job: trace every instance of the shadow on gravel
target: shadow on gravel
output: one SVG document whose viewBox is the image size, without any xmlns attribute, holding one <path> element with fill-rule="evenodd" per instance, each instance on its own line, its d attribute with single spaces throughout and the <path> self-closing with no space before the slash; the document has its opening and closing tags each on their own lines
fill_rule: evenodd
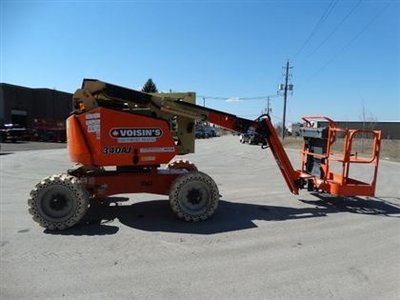
<svg viewBox="0 0 400 300">
<path fill-rule="evenodd" d="M 323 217 L 333 213 L 347 212 L 372 215 L 378 215 L 396 217 L 400 217 L 400 207 L 392 203 L 374 199 L 366 200 L 359 198 L 323 198 L 319 195 L 319 200 L 312 201 L 300 200 L 304 203 L 315 206 L 313 207 L 297 208 L 236 203 L 221 200 L 218 209 L 213 217 L 204 222 L 190 223 L 178 220 L 172 212 L 167 200 L 158 200 L 136 203 L 131 205 L 111 206 L 100 207 L 96 206 L 89 209 L 87 224 L 72 228 L 68 230 L 58 232 L 44 231 L 47 233 L 65 235 L 108 235 L 117 233 L 120 228 L 106 224 L 116 218 L 123 224 L 129 227 L 146 231 L 153 231 L 198 234 L 213 234 L 248 229 L 258 227 L 253 221 L 257 220 L 268 221 L 283 221 L 319 217 Z"/>
<path fill-rule="evenodd" d="M 322 207 L 328 209 L 333 211 L 331 212 L 347 212 L 360 214 L 373 215 L 378 215 L 390 217 L 400 218 L 400 205 L 390 202 L 384 198 L 399 200 L 399 198 L 395 198 L 387 197 L 383 198 L 375 197 L 369 197 L 365 199 L 360 197 L 334 197 L 329 195 L 325 195 L 316 193 L 311 194 L 320 200 L 299 200 L 303 202 L 303 203 L 315 205 L 318 207 Z"/>
<path fill-rule="evenodd" d="M 77 236 L 90 236 L 107 235 L 111 235 L 117 233 L 119 229 L 119 227 L 110 225 L 107 225 L 103 223 L 104 224 L 84 224 L 77 226 L 71 228 L 66 230 L 58 231 L 45 230 L 44 233 L 54 235 L 64 235 L 68 236 L 72 235 Z"/>
<path fill-rule="evenodd" d="M 108 214 L 113 208 L 117 208 L 117 206 L 109 206 L 113 203 L 119 203 L 129 201 L 129 198 L 125 197 L 108 197 L 102 201 L 98 200 L 95 203 L 98 205 L 92 205 L 88 211 L 87 215 L 82 223 L 69 229 L 60 231 L 44 230 L 44 233 L 54 235 L 73 235 L 78 236 L 85 235 L 89 236 L 106 235 L 111 235 L 116 233 L 119 231 L 119 227 L 107 224 L 109 222 L 118 217 L 117 216 L 109 218 Z"/>
<path fill-rule="evenodd" d="M 158 231 L 199 234 L 211 234 L 248 229 L 258 227 L 253 221 L 257 220 L 272 221 L 283 221 L 287 220 L 326 216 L 325 209 L 312 209 L 307 208 L 299 209 L 287 207 L 269 206 L 256 205 L 252 204 L 235 203 L 221 200 L 218 208 L 216 212 L 211 218 L 204 222 L 190 223 L 183 221 L 177 219 L 171 210 L 168 201 L 159 200 L 155 201 L 145 202 L 134 204 L 128 208 L 132 213 L 124 213 L 118 216 L 119 221 L 125 225 L 130 227 L 147 231 Z"/>
</svg>

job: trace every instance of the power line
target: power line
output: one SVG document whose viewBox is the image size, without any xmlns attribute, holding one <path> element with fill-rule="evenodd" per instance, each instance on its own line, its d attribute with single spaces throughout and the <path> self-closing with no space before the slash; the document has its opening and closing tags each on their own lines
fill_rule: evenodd
<svg viewBox="0 0 400 300">
<path fill-rule="evenodd" d="M 278 97 L 278 95 L 269 95 L 263 96 L 245 97 L 229 97 L 211 96 L 207 96 L 199 95 L 196 97 L 200 98 L 204 98 L 210 100 L 220 100 L 225 101 L 230 99 L 234 99 L 239 101 L 243 101 L 260 100 L 265 100 L 268 98 L 274 97 Z"/>
<path fill-rule="evenodd" d="M 310 41 L 311 39 L 316 33 L 320 27 L 322 23 L 326 20 L 331 13 L 338 2 L 338 0 L 331 0 L 327 8 L 322 15 L 313 28 L 310 34 L 306 40 L 304 41 L 302 45 L 293 57 L 293 59 L 301 53 L 305 47 Z"/>
<path fill-rule="evenodd" d="M 352 8 L 342 19 L 337 25 L 323 41 L 309 54 L 308 58 L 311 56 L 325 44 L 336 32 L 341 26 L 354 12 L 359 6 L 363 0 L 359 0 Z"/>
<path fill-rule="evenodd" d="M 209 96 L 197 95 L 197 97 L 201 98 L 205 98 L 215 100 L 226 100 L 232 97 L 225 97 Z"/>
<path fill-rule="evenodd" d="M 283 118 L 282 120 L 282 117 L 277 116 L 274 114 L 270 113 L 269 115 L 273 118 L 279 121 L 280 122 L 282 122 Z M 288 119 L 287 121 L 290 123 L 294 123 L 299 122 L 297 121 L 299 120 L 295 121 Z"/>
<path fill-rule="evenodd" d="M 310 76 L 308 80 L 310 80 L 315 77 L 315 76 L 321 72 L 337 58 L 343 52 L 349 48 L 353 43 L 355 41 L 359 38 L 380 15 L 392 4 L 393 0 L 389 1 L 386 6 L 381 9 L 378 13 L 374 15 L 366 25 L 355 35 L 353 37 L 349 42 L 342 47 L 339 51 L 320 68 L 311 76 Z"/>
</svg>

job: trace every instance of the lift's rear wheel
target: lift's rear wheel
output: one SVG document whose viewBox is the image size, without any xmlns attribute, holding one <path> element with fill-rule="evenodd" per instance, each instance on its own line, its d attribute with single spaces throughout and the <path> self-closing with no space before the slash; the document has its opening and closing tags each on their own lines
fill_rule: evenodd
<svg viewBox="0 0 400 300">
<path fill-rule="evenodd" d="M 198 171 L 197 167 L 193 163 L 188 160 L 176 160 L 168 164 L 167 168 L 170 169 L 184 169 L 190 171 L 188 172 L 194 171 Z"/>
<path fill-rule="evenodd" d="M 178 218 L 191 222 L 196 222 L 201 220 L 205 220 L 213 214 L 217 208 L 219 199 L 219 192 L 216 184 L 211 177 L 201 172 L 190 172 L 178 177 L 173 184 L 170 191 L 169 199 L 172 210 L 176 214 Z"/>
<path fill-rule="evenodd" d="M 89 195 L 84 186 L 80 183 L 79 179 L 73 176 L 65 174 L 49 176 L 39 182 L 31 192 L 28 200 L 29 212 L 33 217 L 34 221 L 38 222 L 41 226 L 51 230 L 62 230 L 73 226 L 83 219 L 86 213 L 89 205 Z"/>
</svg>

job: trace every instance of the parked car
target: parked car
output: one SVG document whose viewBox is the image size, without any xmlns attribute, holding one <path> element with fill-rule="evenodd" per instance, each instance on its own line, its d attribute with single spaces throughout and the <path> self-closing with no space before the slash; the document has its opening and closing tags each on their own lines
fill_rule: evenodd
<svg viewBox="0 0 400 300">
<path fill-rule="evenodd" d="M 266 145 L 267 143 L 265 139 L 256 133 L 256 131 L 252 128 L 251 128 L 245 133 L 240 135 L 240 142 L 243 143 L 253 144 L 257 145 L 259 144 Z"/>
<path fill-rule="evenodd" d="M 199 127 L 195 129 L 195 137 L 198 138 L 208 138 L 208 136 L 204 128 L 203 127 Z"/>
<path fill-rule="evenodd" d="M 10 141 L 15 142 L 19 140 L 23 140 L 27 139 L 28 134 L 26 128 L 18 124 L 5 124 L 0 126 L 0 142 Z"/>
<path fill-rule="evenodd" d="M 210 126 L 208 126 L 204 128 L 205 132 L 207 135 L 207 137 L 215 137 L 217 136 L 215 128 Z"/>
</svg>

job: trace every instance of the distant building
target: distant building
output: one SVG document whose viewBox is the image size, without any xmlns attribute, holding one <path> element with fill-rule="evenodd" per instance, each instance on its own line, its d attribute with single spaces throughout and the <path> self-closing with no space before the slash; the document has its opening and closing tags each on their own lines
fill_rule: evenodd
<svg viewBox="0 0 400 300">
<path fill-rule="evenodd" d="M 63 122 L 68 116 L 72 110 L 72 94 L 60 91 L 44 88 L 30 88 L 4 83 L 0 83 L 0 124 L 11 123 L 16 123 L 24 126 L 28 128 L 33 128 L 35 123 L 39 121 L 50 121 L 55 122 L 59 121 Z"/>
<path fill-rule="evenodd" d="M 303 124 L 301 123 L 292 123 L 291 128 L 291 132 L 292 136 L 299 136 L 300 134 L 300 128 L 301 128 Z"/>
<path fill-rule="evenodd" d="M 400 139 L 400 121 L 335 121 L 337 127 L 344 128 L 354 129 L 375 130 L 382 130 L 382 139 Z M 293 123 L 292 126 L 292 134 L 297 137 L 300 133 L 300 129 L 302 125 L 301 123 Z M 315 126 L 319 127 L 323 127 L 327 126 L 327 121 L 315 121 Z"/>
</svg>

